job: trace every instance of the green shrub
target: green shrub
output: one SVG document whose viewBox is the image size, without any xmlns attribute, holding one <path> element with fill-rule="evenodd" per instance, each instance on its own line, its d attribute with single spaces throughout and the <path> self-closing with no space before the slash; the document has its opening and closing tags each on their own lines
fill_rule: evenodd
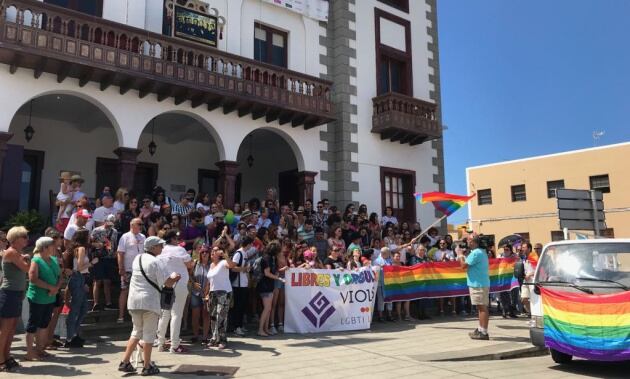
<svg viewBox="0 0 630 379">
<path fill-rule="evenodd" d="M 40 213 L 35 210 L 28 211 L 22 211 L 15 214 L 10 217 L 4 225 L 4 229 L 8 230 L 12 227 L 17 226 L 24 226 L 28 230 L 30 235 L 40 235 L 44 232 L 46 225 L 46 220 Z"/>
</svg>

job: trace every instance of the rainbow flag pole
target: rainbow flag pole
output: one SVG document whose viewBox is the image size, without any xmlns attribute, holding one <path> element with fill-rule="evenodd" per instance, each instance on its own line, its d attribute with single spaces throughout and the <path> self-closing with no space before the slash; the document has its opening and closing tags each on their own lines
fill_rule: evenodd
<svg viewBox="0 0 630 379">
<path fill-rule="evenodd" d="M 428 230 L 437 225 L 443 220 L 455 212 L 473 198 L 477 195 L 474 193 L 469 196 L 464 196 L 438 192 L 429 192 L 421 194 L 417 193 L 414 194 L 415 198 L 423 204 L 430 202 L 434 203 L 435 208 L 442 212 L 443 216 L 438 219 L 428 227 L 423 230 L 420 234 L 410 241 L 410 243 L 415 243 L 420 238 L 428 232 Z"/>
</svg>

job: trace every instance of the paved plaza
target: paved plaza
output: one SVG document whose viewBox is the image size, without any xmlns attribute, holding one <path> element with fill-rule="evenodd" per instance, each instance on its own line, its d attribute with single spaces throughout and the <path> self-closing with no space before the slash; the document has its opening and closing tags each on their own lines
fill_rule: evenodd
<svg viewBox="0 0 630 379">
<path fill-rule="evenodd" d="M 446 317 L 423 322 L 375 324 L 371 331 L 337 333 L 328 335 L 282 335 L 271 338 L 230 338 L 229 349 L 224 351 L 206 350 L 194 345 L 190 354 L 154 353 L 154 359 L 162 371 L 160 377 L 183 378 L 204 376 L 176 374 L 188 365 L 212 366 L 206 368 L 215 372 L 234 372 L 236 378 L 293 378 L 304 377 L 341 378 L 356 377 L 401 378 L 405 377 L 440 378 L 494 378 L 503 377 L 552 378 L 575 377 L 627 377 L 628 366 L 595 364 L 590 362 L 576 362 L 569 366 L 557 366 L 552 359 L 529 345 L 527 323 L 525 319 L 510 320 L 494 317 L 490 325 L 491 341 L 471 341 L 466 334 L 477 324 L 475 319 Z M 100 338 L 97 343 L 90 343 L 84 349 L 71 352 L 64 350 L 57 351 L 55 359 L 45 362 L 26 362 L 19 373 L 0 374 L 0 378 L 26 375 L 36 378 L 89 376 L 93 378 L 124 377 L 116 368 L 122 353 L 125 340 Z M 15 354 L 18 359 L 24 354 L 24 343 L 22 334 L 16 343 Z"/>
</svg>

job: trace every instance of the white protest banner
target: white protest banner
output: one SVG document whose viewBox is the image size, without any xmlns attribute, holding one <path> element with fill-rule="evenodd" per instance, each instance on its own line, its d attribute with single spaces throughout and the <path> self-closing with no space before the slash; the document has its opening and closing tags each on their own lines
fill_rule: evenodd
<svg viewBox="0 0 630 379">
<path fill-rule="evenodd" d="M 363 268 L 357 271 L 290 269 L 285 276 L 286 280 L 285 293 L 285 321 L 284 330 L 288 333 L 311 333 L 368 329 L 371 323 L 380 271 L 376 268 Z"/>
</svg>

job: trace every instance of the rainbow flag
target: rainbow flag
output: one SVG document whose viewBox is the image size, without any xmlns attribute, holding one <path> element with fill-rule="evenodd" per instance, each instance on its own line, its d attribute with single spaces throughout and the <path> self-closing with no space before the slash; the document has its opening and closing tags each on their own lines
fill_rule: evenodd
<svg viewBox="0 0 630 379">
<path fill-rule="evenodd" d="M 533 252 L 528 255 L 527 260 L 534 269 L 535 269 L 538 263 L 539 257 L 537 253 L 535 252 Z"/>
<path fill-rule="evenodd" d="M 455 212 L 473 198 L 476 194 L 468 196 L 455 195 L 446 193 L 434 192 L 422 193 L 424 194 L 415 193 L 414 195 L 418 201 L 419 201 L 423 204 L 430 202 L 432 202 L 435 208 L 442 212 L 444 215 L 449 216 Z"/>
<path fill-rule="evenodd" d="M 437 298 L 467 296 L 469 292 L 466 277 L 466 270 L 461 267 L 459 262 L 433 262 L 419 264 L 411 267 L 399 266 L 384 266 L 384 297 L 386 302 L 409 300 L 424 298 Z M 515 262 L 514 258 L 489 259 L 490 292 L 503 292 L 519 286 L 517 279 L 513 276 Z"/>
<path fill-rule="evenodd" d="M 630 360 L 630 291 L 611 294 L 595 295 L 557 291 L 541 287 L 544 318 L 544 337 L 546 346 L 566 354 L 582 358 L 603 361 L 621 361 Z"/>
</svg>

